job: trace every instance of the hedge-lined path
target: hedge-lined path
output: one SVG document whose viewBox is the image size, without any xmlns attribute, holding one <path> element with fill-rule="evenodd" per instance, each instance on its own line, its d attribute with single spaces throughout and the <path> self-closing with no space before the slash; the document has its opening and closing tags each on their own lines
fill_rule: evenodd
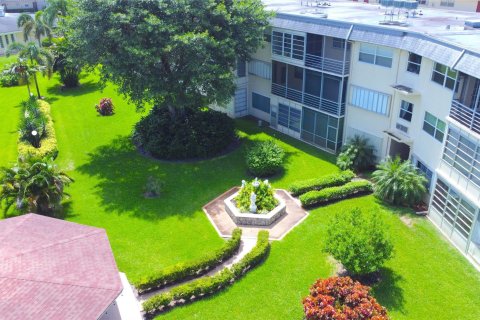
<svg viewBox="0 0 480 320">
<path fill-rule="evenodd" d="M 237 253 L 230 258 L 226 260 L 222 263 L 205 274 L 201 276 L 203 277 L 212 276 L 226 268 L 230 268 L 231 266 L 239 261 L 248 253 L 255 247 L 257 240 L 254 238 L 242 238 L 240 247 Z M 145 301 L 154 296 L 170 290 L 178 286 L 183 285 L 198 279 L 198 278 L 191 279 L 171 285 L 158 290 L 152 291 L 141 295 L 137 295 L 137 298 L 141 306 L 141 304 Z"/>
<path fill-rule="evenodd" d="M 204 206 L 203 210 L 212 224 L 215 228 L 221 237 L 230 237 L 233 231 L 237 227 L 242 229 L 242 239 L 256 239 L 257 235 L 260 230 L 265 230 L 269 231 L 269 240 L 280 240 L 294 228 L 298 225 L 308 216 L 308 212 L 302 208 L 298 200 L 290 195 L 286 190 L 280 189 L 276 189 L 276 195 L 280 197 L 286 204 L 286 215 L 285 215 L 269 226 L 250 226 L 236 225 L 225 210 L 224 200 L 239 190 L 239 187 L 234 187 L 227 191 Z"/>
</svg>

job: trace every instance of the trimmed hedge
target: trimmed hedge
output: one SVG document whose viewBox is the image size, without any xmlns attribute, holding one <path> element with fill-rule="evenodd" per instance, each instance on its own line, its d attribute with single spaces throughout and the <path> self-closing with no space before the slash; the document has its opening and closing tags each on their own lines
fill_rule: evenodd
<svg viewBox="0 0 480 320">
<path fill-rule="evenodd" d="M 47 136 L 41 140 L 41 144 L 39 148 L 34 147 L 27 141 L 23 141 L 19 136 L 18 143 L 18 158 L 24 159 L 30 157 L 39 158 L 43 158 L 47 156 L 54 159 L 58 156 L 57 141 L 53 121 L 50 112 L 51 107 L 46 101 L 38 100 L 39 109 L 46 118 L 46 122 L 45 129 L 46 127 Z"/>
<path fill-rule="evenodd" d="M 319 190 L 330 187 L 339 186 L 343 185 L 351 181 L 355 176 L 354 172 L 347 170 L 342 172 L 323 176 L 318 178 L 305 180 L 296 182 L 291 185 L 289 189 L 293 196 L 297 196 L 304 193 L 314 190 Z"/>
<path fill-rule="evenodd" d="M 143 309 L 146 314 L 146 318 L 150 319 L 159 314 L 179 305 L 187 304 L 218 292 L 232 284 L 243 276 L 246 272 L 262 262 L 268 255 L 270 248 L 270 244 L 268 239 L 269 235 L 268 231 L 263 230 L 259 232 L 256 245 L 248 254 L 230 268 L 226 268 L 220 272 L 213 276 L 205 277 L 198 279 L 186 284 L 176 287 L 169 291 L 155 296 L 149 299 L 143 303 Z"/>
<path fill-rule="evenodd" d="M 166 268 L 134 284 L 140 295 L 151 291 L 160 289 L 164 287 L 200 276 L 206 273 L 213 268 L 217 266 L 227 259 L 233 256 L 239 249 L 241 242 L 241 236 L 242 232 L 240 228 L 236 228 L 232 234 L 232 238 L 227 241 L 224 246 L 216 251 L 211 252 L 204 256 L 196 260 L 177 264 Z"/>
<path fill-rule="evenodd" d="M 304 194 L 299 197 L 303 207 L 311 207 L 311 206 L 324 204 L 360 195 L 372 193 L 373 191 L 373 186 L 369 181 L 365 180 L 356 181 L 350 182 L 342 186 L 333 187 L 327 188 L 317 191 L 310 191 Z"/>
</svg>

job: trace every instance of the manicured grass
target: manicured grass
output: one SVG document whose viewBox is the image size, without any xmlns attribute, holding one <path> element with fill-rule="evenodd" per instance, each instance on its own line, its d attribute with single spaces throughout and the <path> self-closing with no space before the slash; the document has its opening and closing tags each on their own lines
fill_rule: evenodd
<svg viewBox="0 0 480 320">
<path fill-rule="evenodd" d="M 56 79 L 40 79 L 41 90 L 51 104 L 60 151 L 57 163 L 76 180 L 68 190 L 72 197 L 65 205 L 67 220 L 106 228 L 120 270 L 127 273 L 130 280 L 134 280 L 155 270 L 174 263 L 199 257 L 206 251 L 221 247 L 222 242 L 200 208 L 204 204 L 247 177 L 244 155 L 245 149 L 251 140 L 275 137 L 286 150 L 287 162 L 285 171 L 270 180 L 276 188 L 286 188 L 293 182 L 339 171 L 332 163 L 334 158 L 312 147 L 268 129 L 256 127 L 254 122 L 239 120 L 237 125 L 243 140 L 242 146 L 230 154 L 212 160 L 189 163 L 172 163 L 156 161 L 140 156 L 131 145 L 128 138 L 134 124 L 141 115 L 109 86 L 101 93 L 95 74 L 83 78 L 81 88 L 62 91 Z M 326 227 L 335 212 L 358 206 L 367 210 L 385 210 L 384 214 L 391 228 L 391 235 L 395 245 L 395 255 L 383 271 L 383 280 L 374 290 L 375 297 L 389 309 L 393 319 L 480 319 L 480 276 L 452 246 L 443 239 L 428 221 L 391 208 L 381 206 L 372 196 L 350 200 L 313 210 L 310 216 L 282 241 L 273 243 L 270 256 L 264 264 L 251 272 L 241 281 L 218 295 L 162 315 L 158 319 L 303 319 L 301 301 L 316 278 L 330 276 L 335 269 L 322 250 Z M 0 119 L 0 166 L 15 162 L 19 102 L 26 97 L 26 87 L 0 88 L 2 112 Z M 144 199 L 142 192 L 148 176 L 155 176 L 165 182 L 165 191 L 158 199 Z M 101 97 L 112 97 L 116 107 L 116 114 L 111 117 L 99 117 L 93 108 Z M 400 219 L 401 215 L 413 219 L 413 226 L 409 227 Z"/>
</svg>

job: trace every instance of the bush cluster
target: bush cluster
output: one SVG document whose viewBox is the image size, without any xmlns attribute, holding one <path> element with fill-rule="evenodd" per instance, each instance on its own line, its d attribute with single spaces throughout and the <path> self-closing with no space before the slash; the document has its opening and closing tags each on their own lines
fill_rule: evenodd
<svg viewBox="0 0 480 320">
<path fill-rule="evenodd" d="M 353 210 L 336 214 L 332 222 L 328 224 L 327 235 L 324 250 L 331 255 L 337 260 L 341 262 L 348 272 L 353 275 L 362 275 L 372 273 L 378 271 L 385 261 L 391 258 L 393 254 L 393 246 L 387 234 L 385 223 L 381 216 L 376 211 L 370 212 L 363 212 L 358 208 Z"/>
<path fill-rule="evenodd" d="M 342 172 L 328 175 L 313 179 L 305 180 L 296 182 L 291 185 L 289 189 L 293 196 L 297 196 L 307 192 L 315 190 L 319 190 L 330 187 L 339 186 L 343 185 L 351 181 L 355 176 L 354 172 L 347 170 Z"/>
<path fill-rule="evenodd" d="M 339 320 L 389 320 L 387 310 L 378 303 L 375 298 L 370 295 L 370 287 L 364 286 L 348 277 L 333 277 L 324 280 L 320 279 L 310 288 L 310 295 L 306 297 L 303 301 L 304 312 L 306 320 L 328 320 L 332 319 Z"/>
<path fill-rule="evenodd" d="M 223 113 L 209 109 L 194 109 L 188 108 L 183 110 L 183 113 L 178 112 L 173 116 L 166 107 L 154 107 L 148 115 L 140 120 L 135 126 L 133 137 L 133 141 L 135 145 L 155 158 L 170 160 L 179 160 L 199 158 L 207 158 L 217 155 L 223 151 L 234 142 L 236 136 L 234 124 L 233 120 Z"/>
<path fill-rule="evenodd" d="M 231 257 L 238 251 L 241 241 L 241 229 L 237 228 L 233 231 L 232 238 L 227 241 L 223 247 L 196 260 L 184 263 L 180 263 L 166 268 L 157 273 L 145 278 L 134 284 L 140 294 L 152 291 L 202 275 Z"/>
<path fill-rule="evenodd" d="M 10 71 L 12 67 L 10 66 L 6 66 L 4 71 L 0 73 L 0 86 L 3 87 L 10 87 L 19 85 L 20 80 L 20 76 L 16 73 Z"/>
<path fill-rule="evenodd" d="M 248 170 L 255 176 L 264 177 L 270 176 L 274 174 L 279 172 L 283 168 L 283 164 L 285 153 L 283 149 L 273 140 L 267 140 L 265 141 L 257 142 L 247 151 L 246 158 L 246 162 Z"/>
<path fill-rule="evenodd" d="M 41 127 L 31 127 L 32 123 L 23 122 L 21 125 L 18 146 L 18 155 L 20 159 L 31 158 L 29 157 L 38 158 L 50 157 L 54 159 L 58 155 L 57 142 L 53 121 L 50 114 L 50 106 L 47 102 L 40 100 L 34 101 L 34 105 L 30 102 L 23 104 L 30 109 L 29 114 L 30 118 L 34 113 L 38 113 L 40 118 L 43 119 L 38 123 L 42 123 Z M 40 140 L 38 142 L 39 147 L 36 147 L 37 141 L 32 139 L 33 137 L 31 132 L 38 129 L 37 136 Z M 27 109 L 25 107 L 24 112 L 24 116 Z M 36 109 L 38 111 L 32 111 Z"/>
<path fill-rule="evenodd" d="M 261 230 L 258 235 L 256 246 L 238 262 L 234 264 L 231 268 L 226 268 L 220 272 L 213 276 L 205 277 L 195 280 L 191 282 L 177 287 L 167 292 L 154 296 L 143 303 L 143 309 L 146 313 L 147 318 L 152 318 L 156 315 L 167 310 L 172 307 L 192 302 L 220 291 L 242 277 L 246 272 L 262 262 L 267 256 L 269 252 L 270 246 L 268 239 L 269 235 L 268 231 Z"/>
<path fill-rule="evenodd" d="M 299 198 L 301 202 L 303 207 L 310 207 L 315 205 L 319 205 L 328 203 L 344 199 L 358 195 L 367 194 L 373 192 L 373 188 L 372 184 L 368 181 L 364 180 L 350 182 L 342 186 L 326 188 L 318 191 L 310 191 L 300 196 Z"/>
<path fill-rule="evenodd" d="M 364 170 L 369 169 L 373 166 L 375 162 L 374 147 L 369 144 L 369 140 L 360 136 L 356 135 L 348 141 L 348 143 L 343 147 L 342 152 L 338 155 L 337 160 L 337 166 L 342 170 L 352 169 L 358 172 Z"/>
<path fill-rule="evenodd" d="M 248 213 L 250 206 L 250 200 L 251 194 L 253 191 L 256 195 L 256 199 L 255 203 L 257 207 L 257 213 L 267 213 L 273 210 L 277 206 L 279 202 L 274 196 L 274 190 L 271 186 L 268 180 L 262 181 L 256 179 L 249 182 L 242 181 L 243 186 L 240 190 L 238 195 L 234 199 L 237 207 L 242 212 Z M 254 183 L 258 183 L 257 187 L 254 186 Z"/>
<path fill-rule="evenodd" d="M 98 113 L 103 116 L 109 116 L 114 114 L 114 106 L 111 98 L 102 98 L 99 103 L 100 104 L 95 105 L 95 108 Z"/>
</svg>

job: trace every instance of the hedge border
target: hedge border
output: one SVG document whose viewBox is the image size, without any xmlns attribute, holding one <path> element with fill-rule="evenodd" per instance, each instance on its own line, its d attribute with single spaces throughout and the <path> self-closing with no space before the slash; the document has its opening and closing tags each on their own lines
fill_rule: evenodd
<svg viewBox="0 0 480 320">
<path fill-rule="evenodd" d="M 33 147 L 29 142 L 23 141 L 19 134 L 18 141 L 18 158 L 22 159 L 30 157 L 41 158 L 48 156 L 54 159 L 58 156 L 57 140 L 52 117 L 51 116 L 51 106 L 45 101 L 41 100 L 37 100 L 38 107 L 47 120 L 46 124 L 46 128 L 47 136 L 41 140 L 41 144 L 40 148 Z"/>
<path fill-rule="evenodd" d="M 231 239 L 228 240 L 223 247 L 215 251 L 209 253 L 199 259 L 170 266 L 139 281 L 134 284 L 139 294 L 143 294 L 188 280 L 201 276 L 231 257 L 238 252 L 241 242 L 241 238 L 242 232 L 240 228 L 237 228 L 233 231 Z"/>
<path fill-rule="evenodd" d="M 317 178 L 299 181 L 292 184 L 289 189 L 292 195 L 297 196 L 313 190 L 319 190 L 330 187 L 339 186 L 343 185 L 351 181 L 356 175 L 350 170 L 346 170 L 341 172 L 327 175 Z"/>
<path fill-rule="evenodd" d="M 359 180 L 350 182 L 342 186 L 326 188 L 318 191 L 311 191 L 304 194 L 299 197 L 300 200 L 303 207 L 310 207 L 318 205 L 325 204 L 349 198 L 372 193 L 373 191 L 373 185 L 369 181 L 365 180 Z"/>
<path fill-rule="evenodd" d="M 143 303 L 143 308 L 147 319 L 151 319 L 157 315 L 180 305 L 188 304 L 216 293 L 231 285 L 237 280 L 247 273 L 247 271 L 262 263 L 269 253 L 270 247 L 268 231 L 263 230 L 259 232 L 256 245 L 248 254 L 230 268 L 226 268 L 220 272 L 213 276 L 204 277 L 183 285 L 177 287 L 167 292 L 162 293 L 151 298 Z"/>
</svg>

